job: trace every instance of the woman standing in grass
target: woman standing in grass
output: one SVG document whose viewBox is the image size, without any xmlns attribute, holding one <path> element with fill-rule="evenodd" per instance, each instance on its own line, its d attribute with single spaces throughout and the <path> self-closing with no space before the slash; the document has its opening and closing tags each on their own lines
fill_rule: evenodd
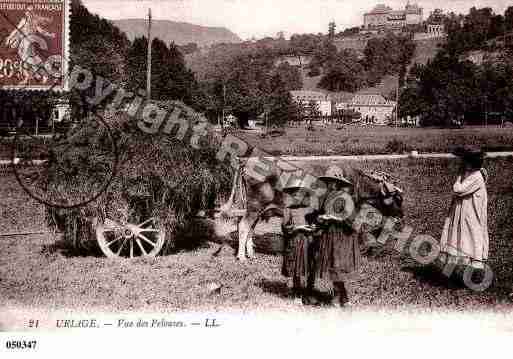
<svg viewBox="0 0 513 359">
<path fill-rule="evenodd" d="M 480 269 L 484 269 L 484 263 L 488 257 L 489 237 L 487 219 L 487 192 L 486 188 L 487 172 L 482 168 L 484 155 L 480 148 L 471 146 L 466 146 L 454 153 L 461 158 L 462 164 L 460 172 L 453 186 L 453 198 L 448 218 L 446 219 L 441 239 L 441 246 L 442 262 L 460 265 L 466 265 Z"/>
<path fill-rule="evenodd" d="M 360 264 L 360 252 L 357 233 L 348 221 L 348 217 L 352 214 L 352 199 L 349 193 L 352 183 L 345 177 L 341 168 L 333 167 L 328 170 L 324 176 L 318 178 L 326 184 L 327 193 L 318 212 L 317 221 L 321 231 L 320 236 L 316 242 L 316 271 L 311 273 L 310 283 L 312 289 L 315 277 L 331 279 L 333 288 L 333 295 L 331 299 L 331 304 L 337 307 L 351 304 L 349 298 L 348 281 L 358 269 Z M 311 290 L 306 297 L 306 304 L 317 304 Z"/>
<path fill-rule="evenodd" d="M 313 242 L 313 238 L 312 234 L 314 229 L 312 225 L 311 215 L 314 210 L 310 206 L 309 189 L 304 187 L 298 178 L 284 188 L 286 207 L 285 205 L 284 214 L 282 225 L 282 229 L 284 240 L 284 247 L 282 273 L 285 277 L 292 278 L 292 296 L 299 299 L 303 294 L 303 289 L 307 280 L 306 287 L 313 287 L 313 283 L 307 282 L 310 278 L 310 272 L 313 268 L 314 264 L 311 257 L 308 253 Z"/>
</svg>

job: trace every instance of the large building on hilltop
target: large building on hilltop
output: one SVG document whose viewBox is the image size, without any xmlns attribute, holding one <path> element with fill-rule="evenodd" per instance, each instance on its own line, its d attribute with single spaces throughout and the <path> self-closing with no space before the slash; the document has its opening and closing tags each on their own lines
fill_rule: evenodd
<svg viewBox="0 0 513 359">
<path fill-rule="evenodd" d="M 384 4 L 378 4 L 369 12 L 364 14 L 364 28 L 369 30 L 382 28 L 389 29 L 399 29 L 409 25 L 417 25 L 422 23 L 423 19 L 423 9 L 416 4 L 411 4 L 408 2 L 403 10 L 394 10 L 386 5 Z"/>
</svg>

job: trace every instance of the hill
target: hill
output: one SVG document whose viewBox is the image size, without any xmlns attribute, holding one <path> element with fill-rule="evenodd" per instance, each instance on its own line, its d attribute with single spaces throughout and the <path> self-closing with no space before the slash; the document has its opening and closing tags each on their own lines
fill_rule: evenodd
<svg viewBox="0 0 513 359">
<path fill-rule="evenodd" d="M 154 20 L 152 23 L 152 32 L 154 37 L 157 37 L 167 43 L 174 42 L 178 45 L 184 45 L 188 43 L 196 43 L 199 47 L 208 46 L 217 43 L 237 43 L 242 41 L 238 36 L 226 28 L 218 27 L 207 27 L 187 23 L 164 20 Z M 136 37 L 147 36 L 147 21 L 140 19 L 126 19 L 124 20 L 114 20 L 113 23 L 121 30 L 126 33 L 127 37 L 132 40 Z"/>
<path fill-rule="evenodd" d="M 439 46 L 444 43 L 445 39 L 441 38 L 431 39 L 415 40 L 416 47 L 408 69 L 415 63 L 422 64 L 426 64 L 430 59 L 434 58 L 439 49 Z M 380 93 L 385 96 L 393 95 L 397 87 L 397 83 L 398 79 L 397 75 L 388 75 L 383 77 L 378 85 L 361 89 L 359 93 L 365 92 Z M 335 45 L 339 51 L 343 49 L 352 49 L 362 53 L 362 55 L 369 38 L 352 37 L 341 40 L 340 39 L 335 41 Z M 325 92 L 317 86 L 322 76 L 311 78 L 307 76 L 308 70 L 302 70 L 303 81 L 305 90 L 313 90 Z"/>
<path fill-rule="evenodd" d="M 446 41 L 442 38 L 434 38 L 436 39 L 418 40 L 416 42 L 416 48 L 411 63 L 412 64 L 416 63 L 424 65 L 431 59 L 434 58 L 438 51 L 440 46 Z"/>
</svg>

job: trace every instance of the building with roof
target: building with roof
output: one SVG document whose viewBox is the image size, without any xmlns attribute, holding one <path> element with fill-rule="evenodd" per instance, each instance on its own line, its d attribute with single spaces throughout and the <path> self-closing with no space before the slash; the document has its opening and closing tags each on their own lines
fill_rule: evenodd
<svg viewBox="0 0 513 359">
<path fill-rule="evenodd" d="M 409 25 L 417 25 L 422 23 L 423 19 L 423 9 L 416 4 L 411 4 L 408 2 L 403 10 L 394 10 L 390 7 L 384 4 L 377 4 L 371 11 L 364 14 L 364 28 L 368 30 L 383 28 L 388 29 L 399 29 Z"/>
<path fill-rule="evenodd" d="M 296 91 L 291 91 L 290 93 L 294 101 L 299 104 L 299 103 L 305 106 L 312 102 L 316 103 L 319 111 L 320 115 L 325 116 L 331 116 L 332 112 L 332 104 L 331 100 L 330 95 L 318 91 L 302 90 L 298 90 Z"/>
<path fill-rule="evenodd" d="M 305 56 L 301 55 L 295 56 L 290 55 L 286 55 L 278 58 L 275 62 L 275 66 L 278 66 L 283 63 L 287 63 L 291 66 L 301 68 L 305 68 L 311 61 L 311 56 Z"/>
<path fill-rule="evenodd" d="M 378 125 L 387 125 L 393 117 L 396 107 L 396 102 L 387 100 L 380 94 L 374 93 L 360 93 L 353 96 L 350 98 L 344 98 L 335 104 L 335 108 L 339 111 L 344 110 L 352 110 L 360 113 L 362 121 L 366 123 Z"/>
</svg>

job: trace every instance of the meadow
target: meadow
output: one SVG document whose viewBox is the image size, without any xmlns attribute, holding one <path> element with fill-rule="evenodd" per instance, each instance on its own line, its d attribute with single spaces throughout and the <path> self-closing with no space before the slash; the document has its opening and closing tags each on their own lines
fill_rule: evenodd
<svg viewBox="0 0 513 359">
<path fill-rule="evenodd" d="M 461 129 L 419 128 L 397 128 L 385 126 L 347 126 L 333 124 L 325 127 L 317 124 L 314 131 L 307 131 L 304 126 L 296 127 L 287 127 L 285 135 L 281 136 L 263 138 L 254 131 L 239 131 L 234 134 L 252 145 L 273 155 L 303 156 L 310 155 L 362 155 L 400 153 L 416 150 L 423 153 L 448 153 L 456 146 L 467 144 L 474 144 L 482 146 L 486 151 L 508 151 L 513 150 L 513 127 L 469 127 Z"/>
<path fill-rule="evenodd" d="M 486 151 L 513 151 L 513 126 L 501 128 L 497 126 L 481 127 L 468 127 L 460 129 L 432 128 L 399 128 L 384 126 L 353 126 L 332 124 L 324 126 L 318 123 L 314 127 L 314 131 L 307 131 L 304 125 L 298 126 L 286 126 L 284 135 L 273 137 L 262 137 L 260 131 L 252 130 L 235 130 L 231 133 L 240 138 L 250 145 L 273 155 L 299 156 L 318 155 L 353 155 L 400 154 L 415 150 L 424 153 L 446 153 L 463 144 L 474 144 L 482 146 Z M 22 142 L 18 148 L 19 153 L 30 153 L 35 160 L 41 158 L 47 153 L 48 139 L 41 138 Z M 0 139 L 0 160 L 9 160 L 12 155 L 12 139 Z"/>
<path fill-rule="evenodd" d="M 118 311 L 129 310 L 159 311 L 192 310 L 304 310 L 288 296 L 287 281 L 280 273 L 281 257 L 259 253 L 256 259 L 246 264 L 236 261 L 233 250 L 226 246 L 218 257 L 211 256 L 218 248 L 217 244 L 205 243 L 199 247 L 152 259 L 136 259 L 132 261 L 109 260 L 94 252 L 77 255 L 68 249 L 60 236 L 49 234 L 0 238 L 0 300 L 8 306 L 42 307 L 51 309 L 66 308 Z M 377 254 L 365 257 L 357 279 L 352 284 L 352 296 L 355 303 L 354 310 L 406 309 L 491 310 L 508 309 L 510 305 L 507 296 L 513 284 L 513 225 L 510 219 L 513 207 L 513 158 L 488 159 L 486 164 L 490 177 L 487 185 L 489 195 L 490 265 L 496 276 L 492 286 L 486 292 L 475 292 L 436 274 L 428 267 L 415 263 L 407 254 L 385 249 Z M 451 187 L 456 173 L 457 162 L 450 159 L 405 159 L 387 161 L 351 162 L 352 167 L 386 170 L 399 179 L 399 184 L 405 192 L 405 223 L 413 227 L 413 234 L 427 234 L 439 239 L 443 221 L 448 211 Z M 17 185 L 12 174 L 5 172 L 0 177 L 0 196 L 1 200 L 0 227 L 2 232 L 32 229 L 45 229 L 42 207 L 30 199 Z M 274 219 L 269 223 L 262 223 L 257 226 L 257 235 L 279 235 L 279 219 Z M 322 172 L 327 166 L 337 163 L 326 161 L 300 164 L 315 173 Z M 329 284 L 321 282 L 318 290 L 326 291 Z M 209 289 L 213 283 L 220 289 L 214 292 Z"/>
</svg>

